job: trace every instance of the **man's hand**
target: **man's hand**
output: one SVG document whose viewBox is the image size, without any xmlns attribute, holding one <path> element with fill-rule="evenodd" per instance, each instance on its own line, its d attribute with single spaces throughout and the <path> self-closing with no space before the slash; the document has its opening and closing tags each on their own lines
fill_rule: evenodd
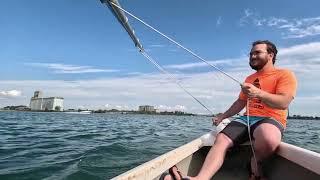
<svg viewBox="0 0 320 180">
<path fill-rule="evenodd" d="M 216 126 L 224 119 L 225 119 L 224 115 L 221 113 L 218 114 L 214 117 L 212 119 L 213 125 L 217 125 Z"/>
<path fill-rule="evenodd" d="M 263 93 L 264 92 L 260 89 L 249 83 L 244 83 L 241 85 L 242 91 L 242 92 L 248 96 L 250 98 L 261 98 Z"/>
</svg>

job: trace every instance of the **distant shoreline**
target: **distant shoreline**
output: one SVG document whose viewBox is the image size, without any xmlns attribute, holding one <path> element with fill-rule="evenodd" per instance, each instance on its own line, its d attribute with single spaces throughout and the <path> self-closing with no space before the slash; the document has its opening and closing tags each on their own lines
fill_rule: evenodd
<svg viewBox="0 0 320 180">
<path fill-rule="evenodd" d="M 110 110 L 78 110 L 54 111 L 42 111 L 24 110 L 16 110 L 0 109 L 0 113 L 1 111 L 6 112 L 51 112 L 58 113 L 75 112 L 90 111 L 90 112 L 95 114 L 108 113 L 127 114 L 137 114 L 156 115 L 168 115 L 187 116 L 208 116 L 206 115 L 196 114 L 179 111 L 169 112 L 170 111 L 158 112 L 151 112 L 137 111 L 131 110 L 127 111 L 115 110 L 116 109 Z"/>
<path fill-rule="evenodd" d="M 155 115 L 167 115 L 186 116 L 201 116 L 212 117 L 212 115 L 198 114 L 196 114 L 178 111 L 172 112 L 165 111 L 163 112 L 144 112 L 131 110 L 131 111 L 112 110 L 87 110 L 92 112 L 92 114 L 112 113 L 121 114 L 136 114 Z M 10 110 L 0 109 L 0 112 L 53 112 L 57 113 L 74 112 L 80 112 L 85 110 L 75 111 L 40 111 L 22 110 Z M 320 117 L 316 116 L 297 115 L 292 115 L 294 116 L 288 116 L 287 120 L 288 119 L 292 119 L 307 120 L 320 120 Z"/>
<path fill-rule="evenodd" d="M 292 116 L 288 116 L 287 119 L 298 119 L 305 120 L 303 119 L 308 120 L 320 120 L 320 117 L 314 116 L 304 116 L 298 115 L 294 115 Z"/>
</svg>

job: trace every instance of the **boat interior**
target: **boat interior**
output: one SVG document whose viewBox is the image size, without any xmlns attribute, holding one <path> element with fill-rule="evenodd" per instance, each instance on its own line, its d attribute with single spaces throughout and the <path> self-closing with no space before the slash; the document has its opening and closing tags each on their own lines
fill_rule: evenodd
<svg viewBox="0 0 320 180">
<path fill-rule="evenodd" d="M 264 163 L 262 164 L 262 168 L 264 175 L 267 179 L 274 180 L 282 179 L 299 180 L 303 179 L 310 180 L 318 180 L 320 176 L 317 174 L 301 166 L 278 155 L 274 155 Z M 249 176 L 247 165 L 251 156 L 251 149 L 249 145 L 243 145 L 232 149 L 228 151 L 224 162 L 221 168 L 212 179 L 223 180 L 248 180 Z M 197 151 L 180 162 L 176 165 L 182 173 L 182 174 L 191 176 L 196 175 L 199 171 L 202 165 L 207 154 L 211 147 L 207 146 L 204 146 Z"/>
</svg>

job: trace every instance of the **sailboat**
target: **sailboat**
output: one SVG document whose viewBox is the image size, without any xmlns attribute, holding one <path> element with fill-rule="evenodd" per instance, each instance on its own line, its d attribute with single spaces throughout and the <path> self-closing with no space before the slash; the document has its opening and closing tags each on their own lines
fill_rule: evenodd
<svg viewBox="0 0 320 180">
<path fill-rule="evenodd" d="M 113 178 L 115 180 L 131 180 L 135 179 L 140 180 L 146 180 L 157 179 L 172 166 L 176 165 L 184 175 L 193 176 L 197 174 L 202 166 L 206 156 L 214 141 L 218 131 L 214 130 L 188 143 L 158 157 L 154 159 Z M 303 179 L 310 180 L 316 180 L 320 179 L 320 154 L 306 149 L 282 142 L 278 148 L 274 156 L 269 159 L 266 163 L 262 164 L 262 166 L 265 176 L 269 179 L 282 179 L 299 180 Z M 102 4 L 106 4 L 129 35 L 132 40 L 139 51 L 143 55 L 161 71 L 166 74 L 169 74 L 145 52 L 128 21 L 128 19 L 125 15 L 125 13 L 136 19 L 155 31 L 175 44 L 187 51 L 200 60 L 224 74 L 237 83 L 241 84 L 239 81 L 217 67 L 209 63 L 196 54 L 191 51 L 152 27 L 122 8 L 117 0 L 101 0 Z M 214 175 L 213 179 L 220 179 L 235 180 L 248 179 L 248 172 L 246 165 L 251 154 L 251 150 L 250 143 L 247 142 L 236 148 L 231 149 L 227 152 L 225 160 L 221 169 Z M 210 112 L 210 110 L 178 83 L 177 83 L 180 87 L 200 104 Z"/>
</svg>

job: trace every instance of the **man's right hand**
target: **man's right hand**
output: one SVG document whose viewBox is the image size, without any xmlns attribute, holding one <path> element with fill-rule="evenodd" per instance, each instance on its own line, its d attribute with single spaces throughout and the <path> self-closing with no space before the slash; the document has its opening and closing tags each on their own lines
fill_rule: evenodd
<svg viewBox="0 0 320 180">
<path fill-rule="evenodd" d="M 213 125 L 217 125 L 216 126 L 224 119 L 225 119 L 224 115 L 221 113 L 218 114 L 214 117 L 212 119 Z"/>
</svg>

